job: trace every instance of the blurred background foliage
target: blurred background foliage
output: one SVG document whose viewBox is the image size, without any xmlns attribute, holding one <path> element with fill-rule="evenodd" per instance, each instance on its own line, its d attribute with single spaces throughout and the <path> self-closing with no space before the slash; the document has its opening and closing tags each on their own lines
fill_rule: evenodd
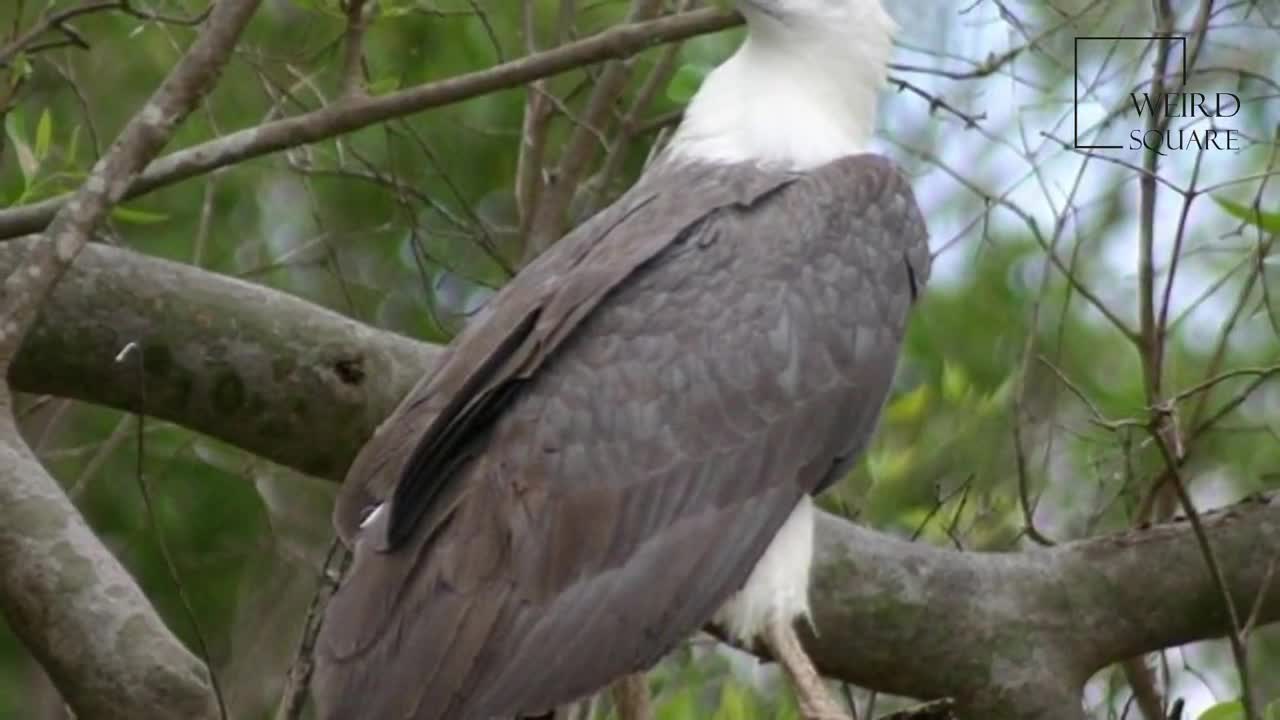
<svg viewBox="0 0 1280 720">
<path fill-rule="evenodd" d="M 1009 550 L 1033 545 L 1026 525 L 1058 542 L 1131 526 L 1162 460 L 1142 431 L 1107 427 L 1095 419 L 1148 418 L 1141 360 L 1132 343 L 1046 261 L 1046 236 L 1077 279 L 1124 321 L 1136 323 L 1137 182 L 1131 166 L 1089 158 L 1055 143 L 1072 111 L 1072 37 L 1151 27 L 1149 3 L 913 1 L 890 8 L 902 23 L 897 71 L 910 85 L 886 91 L 877 149 L 898 159 L 913 177 L 932 231 L 936 273 L 912 325 L 897 388 L 864 463 L 823 500 L 824 506 L 882 530 L 967 550 Z M 101 240 L 276 287 L 384 329 L 444 343 L 519 265 L 525 249 L 513 189 L 526 92 L 515 88 L 238 165 L 146 195 L 117 210 Z M 22 412 L 27 438 L 186 643 L 206 648 L 236 718 L 271 717 L 329 541 L 330 487 L 177 427 L 55 398 L 27 397 Z M 1256 175 L 1211 193 L 1237 209 L 1200 200 L 1190 213 L 1165 347 L 1167 396 L 1233 368 L 1268 367 L 1280 360 L 1280 330 L 1266 290 L 1277 269 L 1270 250 L 1280 215 L 1254 216 L 1247 208 L 1280 209 L 1265 176 L 1276 167 L 1277 92 L 1280 8 L 1261 1 L 1219 18 L 1203 64 L 1230 68 L 1200 84 L 1246 98 L 1236 123 L 1250 142 L 1240 152 L 1169 154 L 1164 171 L 1184 186 L 1199 161 L 1204 185 Z M 193 28 L 170 20 L 196 17 L 206 6 L 201 0 L 134 0 L 133 7 L 165 18 L 100 12 L 73 21 L 75 44 L 16 56 L 0 70 L 0 108 L 4 113 L 0 208 L 28 203 L 72 189 L 189 43 Z M 338 96 L 345 14 L 336 0 L 267 1 L 214 94 L 179 130 L 173 149 L 333 102 Z M 525 54 L 519 3 L 506 0 L 379 0 L 363 43 L 365 88 L 377 95 L 479 69 Z M 1224 406 L 1229 410 L 1189 445 L 1186 476 L 1202 509 L 1280 486 L 1280 388 L 1241 376 L 1178 404 L 1184 433 Z M 665 662 L 652 676 L 662 720 L 797 717 L 771 671 L 702 637 Z M 739 29 L 688 41 L 629 141 L 617 144 L 619 172 L 585 177 L 569 210 L 576 221 L 607 202 L 632 181 L 708 68 L 730 53 L 742 34 Z M 1165 653 L 1159 676 L 1197 712 L 1239 692 L 1228 651 L 1213 641 Z M 17 643 L 0 627 L 0 718 L 63 718 L 55 693 Z M 536 18 L 540 37 L 583 37 L 624 20 L 627 2 L 579 2 L 570 27 L 561 26 L 558 1 L 538 0 Z M 566 141 L 600 71 L 592 67 L 553 78 L 545 86 L 563 113 L 549 126 L 551 155 Z M 1136 45 L 1096 79 L 1096 106 L 1116 112 L 1150 66 Z M 1262 697 L 1280 698 L 1280 633 L 1265 629 L 1251 636 L 1250 651 Z M 0 9 L 0 46 L 67 0 L 7 0 Z M 1087 701 L 1099 719 L 1124 714 L 1129 694 L 1119 673 L 1107 670 L 1092 681 Z M 1162 288 L 1182 197 L 1166 191 L 1159 207 L 1158 272 Z M 657 48 L 638 56 L 618 108 L 626 108 L 660 60 Z M 1105 133 L 1133 122 L 1093 114 L 1086 132 Z M 895 701 L 848 689 L 860 704 L 891 709 Z M 1041 235 L 999 203 L 1006 198 L 1035 218 Z M 978 70 L 1019 46 L 1015 58 L 986 73 Z M 1114 156 L 1132 165 L 1140 152 Z M 1196 3 L 1176 3 L 1187 18 Z"/>
</svg>

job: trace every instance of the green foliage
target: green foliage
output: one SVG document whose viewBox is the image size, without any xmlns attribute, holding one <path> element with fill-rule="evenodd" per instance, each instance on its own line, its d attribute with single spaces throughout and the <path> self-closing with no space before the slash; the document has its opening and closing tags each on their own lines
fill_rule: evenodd
<svg viewBox="0 0 1280 720">
<path fill-rule="evenodd" d="M 130 208 L 122 205 L 112 209 L 111 215 L 113 219 L 126 223 L 140 225 L 162 223 L 168 220 L 168 216 L 164 214 L 144 211 Z"/>
<path fill-rule="evenodd" d="M 690 686 L 686 686 L 663 700 L 659 703 L 656 712 L 657 720 L 685 720 L 698 717 L 700 712 L 696 689 Z"/>
<path fill-rule="evenodd" d="M 34 155 L 37 162 L 41 162 L 47 157 L 52 133 L 52 119 L 47 107 L 41 114 L 37 127 Z"/>
<path fill-rule="evenodd" d="M 1147 411 L 1139 358 L 1131 342 L 1096 314 L 1059 272 L 1040 282 L 1045 252 L 1022 225 L 983 222 L 982 236 L 942 250 L 952 218 L 981 212 L 979 200 L 923 171 L 910 173 L 930 211 L 938 268 L 911 321 L 894 393 L 862 462 L 820 502 L 873 527 L 932 543 L 976 549 L 1014 549 L 1026 544 L 1013 441 L 1015 421 L 1024 429 L 1028 491 L 1055 540 L 1129 527 L 1140 484 L 1161 466 L 1150 444 L 1098 427 L 1065 378 L 1108 419 L 1137 418 Z M 376 326 L 428 341 L 447 342 L 519 263 L 523 253 L 513 192 L 526 92 L 514 88 L 250 161 L 133 199 L 110 215 L 116 239 L 128 248 L 276 287 Z M 60 415 L 28 398 L 21 409 L 31 438 L 88 519 L 139 580 L 170 625 L 193 647 L 196 635 L 172 576 L 177 572 L 239 718 L 269 717 L 329 536 L 330 484 L 293 475 L 183 429 L 149 420 L 142 476 L 154 502 L 148 510 L 138 481 L 136 425 L 131 415 L 73 404 Z M 40 56 L 16 55 L 0 77 L 20 78 L 23 90 L 4 116 L 0 207 L 35 202 L 74 189 L 124 124 L 143 104 L 193 36 L 192 30 L 112 12 L 76 20 L 90 47 Z M 170 152 L 280 117 L 334 102 L 345 19 L 338 0 L 292 0 L 265 5 L 209 101 L 185 121 Z M 494 65 L 524 52 L 520 2 L 487 2 L 483 23 L 466 0 L 380 0 L 365 35 L 366 92 L 377 96 Z M 652 673 L 660 720 L 797 718 L 791 699 L 770 683 L 741 678 L 713 655 L 684 650 Z M 1280 457 L 1273 397 L 1262 395 L 1227 412 L 1226 428 L 1198 439 L 1188 476 L 1208 477 L 1207 491 L 1227 497 L 1276 487 Z M 1190 388 L 1215 367 L 1268 366 L 1280 353 L 1257 285 L 1252 288 L 1239 330 L 1222 347 L 1201 328 L 1172 324 L 1165 356 L 1166 388 Z M 1122 230 L 1131 212 L 1119 194 L 1098 223 L 1074 223 L 1058 254 L 1075 262 L 1077 277 L 1127 314 L 1132 268 L 1116 271 L 1103 238 Z M 735 31 L 685 42 L 645 119 L 666 117 L 683 105 L 741 36 Z M 26 718 L 32 666 L 11 635 L 0 633 L 0 718 Z M 624 147 L 618 175 L 606 188 L 583 182 L 575 216 L 588 212 L 591 191 L 605 203 L 633 180 L 649 154 L 653 132 Z M 1280 214 L 1217 195 L 1207 214 L 1280 233 Z M 581 113 L 596 75 L 579 70 L 545 83 L 571 115 Z M 626 2 L 586 3 L 569 35 L 581 38 L 626 16 Z M 1278 693 L 1276 641 L 1260 630 L 1250 649 L 1268 693 Z M 1255 259 L 1195 233 L 1203 269 Z M 30 27 L 48 3 L 29 1 L 0 8 L 0 28 Z M 534 25 L 544 42 L 558 31 L 559 2 L 537 2 Z M 658 57 L 652 50 L 631 65 L 632 84 L 615 109 L 621 115 Z M 168 0 L 149 4 L 166 14 L 195 15 L 209 0 Z M 575 127 L 561 118 L 548 129 L 551 160 Z M 1246 380 L 1216 387 L 1208 408 L 1224 407 Z M 904 163 L 911 155 L 896 139 L 881 147 Z M 1243 292 L 1244 282 L 1234 275 L 1218 298 Z M 1200 718 L 1229 720 L 1230 702 Z M 932 127 L 953 131 L 939 111 Z M 1199 397 L 1179 406 L 1185 421 Z M 1033 52 L 1019 62 L 1049 64 Z M 901 124 L 890 106 L 884 126 Z M 1265 720 L 1280 720 L 1274 704 Z"/>
<path fill-rule="evenodd" d="M 712 68 L 704 64 L 686 63 L 678 68 L 667 88 L 667 96 L 673 103 L 687 103 L 694 95 Z"/>
<path fill-rule="evenodd" d="M 39 166 L 39 160 L 27 139 L 23 124 L 23 114 L 17 111 L 11 111 L 5 118 L 5 130 L 13 149 L 16 154 L 18 168 L 27 187 L 29 187 Z"/>
<path fill-rule="evenodd" d="M 1269 212 L 1247 206 L 1219 197 L 1214 197 L 1215 202 L 1229 214 L 1249 224 L 1257 227 L 1268 233 L 1280 233 L 1280 212 Z"/>
<path fill-rule="evenodd" d="M 1198 720 L 1246 720 L 1245 712 L 1243 704 L 1237 700 L 1227 702 L 1219 703 L 1207 709 L 1199 716 Z"/>
</svg>

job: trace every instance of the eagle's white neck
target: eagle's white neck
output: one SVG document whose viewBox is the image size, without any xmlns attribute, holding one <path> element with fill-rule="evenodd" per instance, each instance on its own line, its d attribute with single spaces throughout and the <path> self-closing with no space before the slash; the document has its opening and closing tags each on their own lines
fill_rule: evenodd
<svg viewBox="0 0 1280 720">
<path fill-rule="evenodd" d="M 710 73 L 686 110 L 684 119 L 671 141 L 670 152 L 674 158 L 723 163 L 753 162 L 765 166 L 797 170 L 812 168 L 843 156 L 868 151 L 874 128 L 877 94 L 884 82 L 891 46 L 893 23 L 876 2 L 867 2 L 865 18 L 842 31 L 781 25 L 775 20 L 762 18 L 752 22 L 747 40 L 731 58 Z"/>
</svg>

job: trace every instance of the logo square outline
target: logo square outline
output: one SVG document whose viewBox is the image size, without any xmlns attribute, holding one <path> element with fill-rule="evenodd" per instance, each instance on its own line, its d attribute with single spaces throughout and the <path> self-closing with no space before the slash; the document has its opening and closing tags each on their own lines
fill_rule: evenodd
<svg viewBox="0 0 1280 720">
<path fill-rule="evenodd" d="M 1107 149 L 1124 149 L 1124 145 L 1081 145 L 1079 137 L 1079 91 L 1081 78 L 1079 68 L 1079 49 L 1081 40 L 1128 41 L 1139 41 L 1154 42 L 1164 38 L 1180 41 L 1182 52 L 1182 77 L 1187 78 L 1187 39 L 1185 35 L 1151 36 L 1075 36 L 1073 51 L 1073 144 L 1076 149 L 1088 149 L 1092 150 Z"/>
</svg>

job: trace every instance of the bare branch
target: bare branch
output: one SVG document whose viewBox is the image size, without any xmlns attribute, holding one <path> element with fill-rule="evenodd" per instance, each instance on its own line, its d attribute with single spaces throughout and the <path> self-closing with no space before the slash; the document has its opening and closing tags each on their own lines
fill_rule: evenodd
<svg viewBox="0 0 1280 720">
<path fill-rule="evenodd" d="M 39 36 L 52 29 L 58 28 L 76 17 L 97 12 L 119 9 L 122 4 L 117 0 L 85 0 L 78 5 L 51 13 L 46 13 L 31 27 L 7 44 L 0 48 L 0 67 L 6 66 L 12 58 L 24 49 L 28 49 Z"/>
<path fill-rule="evenodd" d="M 0 589 L 0 608 L 11 626 L 38 658 L 68 704 L 83 718 L 217 718 L 220 706 L 205 667 L 172 636 L 122 566 L 95 537 L 55 480 L 44 471 L 23 441 L 14 421 L 12 397 L 7 383 L 0 383 Z M 167 143 L 175 128 L 213 85 L 260 0 L 221 0 L 195 42 L 142 109 L 131 120 L 73 198 L 56 214 L 45 237 L 27 246 L 25 257 L 9 266 L 0 303 L 0 370 L 5 376 L 43 302 L 88 241 L 90 234 L 124 193 L 143 166 Z"/>
<path fill-rule="evenodd" d="M 145 164 L 166 145 L 178 125 L 214 85 L 241 32 L 261 0 L 225 0 L 218 5 L 195 42 L 142 109 L 127 124 L 111 148 L 90 173 L 88 179 L 51 221 L 45 241 L 35 246 L 22 265 L 9 274 L 3 285 L 4 302 L 0 303 L 0 370 L 6 369 L 44 298 L 87 242 L 91 231 L 124 196 Z"/>
<path fill-rule="evenodd" d="M 364 92 L 363 75 L 364 71 L 363 66 L 364 57 L 363 42 L 369 19 L 369 12 L 377 5 L 368 5 L 365 0 L 344 0 L 343 9 L 347 22 L 342 41 L 342 60 L 340 70 L 340 80 L 339 97 L 360 97 Z"/>
<path fill-rule="evenodd" d="M 527 89 L 519 148 L 518 147 L 514 192 L 517 211 L 522 232 L 527 229 L 527 224 L 542 188 L 542 161 L 546 146 L 547 133 L 552 115 L 551 109 L 545 99 L 546 87 L 545 80 L 539 79 L 530 83 Z M 522 4 L 522 28 L 528 53 L 532 55 L 537 52 L 536 21 L 537 6 L 534 0 L 525 0 Z"/>
<path fill-rule="evenodd" d="M 625 88 L 630 75 L 631 65 L 630 61 L 616 60 L 606 64 L 593 84 L 593 90 L 581 117 L 577 121 L 550 182 L 544 190 L 538 202 L 525 239 L 525 261 L 530 260 L 548 247 L 562 235 L 569 221 L 565 215 L 576 190 L 601 148 L 600 138 L 613 106 Z M 661 11 L 662 0 L 632 0 L 628 22 L 633 23 L 650 19 Z"/>
<path fill-rule="evenodd" d="M 7 622 L 48 673 L 64 699 L 80 717 L 113 720 L 161 718 L 200 720 L 218 717 L 205 666 L 174 638 L 125 569 L 91 532 L 76 509 L 22 442 L 0 442 L 0 588 L 0 607 Z M 7 390 L 0 384 L 0 438 L 19 438 Z"/>
<path fill-rule="evenodd" d="M 628 57 L 658 44 L 682 40 L 732 27 L 743 22 L 737 13 L 706 9 L 646 22 L 617 26 L 586 39 L 487 69 L 377 97 L 354 99 L 295 116 L 252 127 L 167 155 L 152 163 L 129 187 L 123 198 L 137 197 L 155 189 L 266 154 L 323 140 L 391 119 L 513 87 L 607 59 Z M 68 199 L 66 195 L 0 211 L 0 238 L 10 238 L 41 231 Z"/>
<path fill-rule="evenodd" d="M 310 683 L 314 668 L 314 651 L 326 607 L 340 583 L 351 558 L 339 539 L 335 538 L 331 543 L 326 559 L 321 568 L 316 592 L 308 609 L 295 659 L 290 669 L 281 702 L 276 715 L 276 720 L 297 720 L 302 717 L 310 689 Z"/>
</svg>

